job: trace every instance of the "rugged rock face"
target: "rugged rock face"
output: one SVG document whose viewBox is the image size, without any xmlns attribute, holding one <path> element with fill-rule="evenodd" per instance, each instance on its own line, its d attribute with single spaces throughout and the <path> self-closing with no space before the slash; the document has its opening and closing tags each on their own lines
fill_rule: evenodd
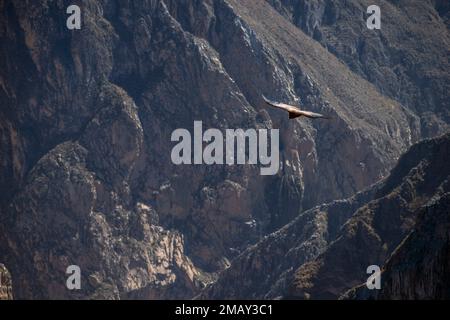
<svg viewBox="0 0 450 320">
<path fill-rule="evenodd" d="M 367 7 L 375 3 L 364 0 L 352 0 L 343 2 L 336 0 L 302 0 L 298 1 L 284 0 L 267 0 L 276 9 L 293 23 L 343 61 L 350 69 L 371 82 L 384 94 L 398 101 L 411 110 L 415 111 L 421 118 L 421 130 L 423 136 L 433 136 L 448 129 L 449 118 L 448 97 L 450 78 L 449 72 L 450 64 L 448 49 L 450 45 L 450 29 L 449 18 L 450 8 L 446 0 L 410 1 L 406 0 L 396 1 L 383 0 L 376 3 L 381 9 L 381 30 L 370 30 L 366 27 Z"/>
<path fill-rule="evenodd" d="M 216 279 L 219 273 L 230 265 L 230 261 L 262 237 L 296 218 L 295 222 L 278 233 L 288 232 L 291 225 L 306 231 L 293 253 L 301 264 L 322 253 L 341 225 L 369 194 L 362 193 L 349 200 L 323 205 L 323 219 L 337 221 L 326 228 L 314 209 L 300 213 L 319 204 L 350 196 L 383 178 L 405 150 L 423 135 L 423 115 L 395 95 L 385 96 L 377 82 L 340 61 L 333 51 L 325 48 L 263 1 L 212 0 L 183 2 L 167 0 L 117 1 L 75 1 L 83 11 L 81 30 L 67 30 L 66 9 L 73 1 L 24 1 L 6 0 L 0 3 L 0 259 L 11 273 L 15 298 L 191 298 Z M 178 128 L 192 130 L 194 120 L 202 120 L 204 128 L 280 128 L 280 170 L 275 176 L 260 176 L 258 166 L 174 165 L 171 161 L 171 133 Z M 306 109 L 331 114 L 333 121 L 289 120 L 263 104 L 260 94 L 302 104 Z M 66 267 L 79 264 L 82 272 L 82 291 L 68 291 L 65 285 Z M 293 265 L 274 266 L 274 280 Z M 342 210 L 342 216 L 326 217 L 328 210 Z M 437 111 L 430 109 L 441 121 L 448 121 Z M 293 247 L 287 237 L 283 251 Z M 432 98 L 440 106 L 439 90 Z M 422 71 L 408 68 L 413 77 Z M 412 81 L 412 89 L 422 84 Z M 269 292 L 263 287 L 258 294 Z"/>
<path fill-rule="evenodd" d="M 10 300 L 13 298 L 12 293 L 12 287 L 11 276 L 9 272 L 3 264 L 0 264 L 0 300 Z"/>
<path fill-rule="evenodd" d="M 384 184 L 372 200 L 357 210 L 353 216 L 345 223 L 337 236 L 324 253 L 319 256 L 314 260 L 303 265 L 295 272 L 293 285 L 289 293 L 290 296 L 316 298 L 335 298 L 353 286 L 365 281 L 368 276 L 365 272 L 368 266 L 373 265 L 381 266 L 389 256 L 406 236 L 411 232 L 419 214 L 431 199 L 441 196 L 449 190 L 450 167 L 446 157 L 450 150 L 450 134 L 441 138 L 421 143 L 415 146 L 399 160 L 398 164 Z M 441 238 L 439 234 L 433 234 L 431 229 L 428 236 Z M 445 263 L 439 260 L 438 264 L 444 267 Z M 415 264 L 415 260 L 410 260 L 410 264 Z M 446 242 L 445 234 L 441 241 Z"/>
<path fill-rule="evenodd" d="M 79 140 L 61 143 L 39 160 L 27 177 L 26 186 L 15 197 L 9 208 L 10 215 L 6 217 L 5 224 L 11 227 L 7 240 L 11 249 L 6 258 L 13 267 L 12 273 L 15 283 L 15 294 L 21 298 L 82 298 L 89 297 L 115 298 L 133 296 L 136 290 L 144 291 L 138 296 L 144 298 L 165 297 L 166 293 L 172 297 L 183 296 L 194 288 L 194 281 L 201 277 L 201 273 L 184 254 L 183 237 L 179 233 L 165 230 L 157 226 L 157 215 L 151 207 L 139 202 L 134 204 L 131 200 L 128 178 L 141 149 L 143 134 L 134 103 L 121 89 L 111 85 L 102 88 L 99 97 L 99 106 L 105 105 L 87 126 Z M 73 293 L 66 289 L 64 280 L 66 267 L 73 264 L 78 265 L 82 271 L 83 294 Z M 164 287 L 155 294 L 152 285 Z"/>
<path fill-rule="evenodd" d="M 382 286 L 380 290 L 369 290 L 364 286 L 357 287 L 349 291 L 343 298 L 362 299 L 442 299 L 448 300 L 450 296 L 450 279 L 449 275 L 450 261 L 450 217 L 449 213 L 450 193 L 447 192 L 441 196 L 432 198 L 428 204 L 422 208 L 415 228 L 402 242 L 386 263 L 381 274 Z"/>
<path fill-rule="evenodd" d="M 352 212 L 357 208 L 359 203 L 366 201 L 370 196 L 370 192 L 364 192 L 346 200 L 337 201 L 308 210 L 300 215 L 290 223 L 279 230 L 266 236 L 258 243 L 250 247 L 232 261 L 231 267 L 221 273 L 217 282 L 205 289 L 197 298 L 218 299 L 242 299 L 246 298 L 257 299 L 275 299 L 284 297 L 288 286 L 291 282 L 293 271 L 302 263 L 312 260 L 325 250 L 328 244 L 335 236 L 338 226 L 343 224 Z"/>
<path fill-rule="evenodd" d="M 450 151 L 450 133 L 442 137 L 425 141 L 413 146 L 400 160 L 387 179 L 347 200 L 335 202 L 308 210 L 288 225 L 247 250 L 233 261 L 231 267 L 222 273 L 217 282 L 205 289 L 199 298 L 269 298 L 336 299 L 353 287 L 365 282 L 368 277 L 365 270 L 371 265 L 383 266 L 386 260 L 386 271 L 383 276 L 384 289 L 378 297 L 386 299 L 395 298 L 445 298 L 448 293 L 448 223 L 448 200 L 450 167 L 446 158 Z M 361 289 L 366 295 L 358 293 L 358 298 L 367 298 L 368 289 Z"/>
</svg>

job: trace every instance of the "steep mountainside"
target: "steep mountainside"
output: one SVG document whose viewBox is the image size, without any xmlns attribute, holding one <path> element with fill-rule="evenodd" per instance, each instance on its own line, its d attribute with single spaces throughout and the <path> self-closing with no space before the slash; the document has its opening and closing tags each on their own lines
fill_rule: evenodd
<svg viewBox="0 0 450 320">
<path fill-rule="evenodd" d="M 0 260 L 11 273 L 15 298 L 191 298 L 217 279 L 219 273 L 230 266 L 230 261 L 263 237 L 295 219 L 306 232 L 299 241 L 316 237 L 298 251 L 298 266 L 322 253 L 341 225 L 369 194 L 363 193 L 350 200 L 335 202 L 322 206 L 323 210 L 343 210 L 335 224 L 324 230 L 315 209 L 300 213 L 317 205 L 351 196 L 385 177 L 403 152 L 412 144 L 430 133 L 424 131 L 423 114 L 410 106 L 420 100 L 415 96 L 404 98 L 385 93 L 379 82 L 352 68 L 338 53 L 326 48 L 263 0 L 214 0 L 196 1 L 152 0 L 123 1 L 113 0 L 56 1 L 2 0 L 0 7 Z M 171 160 L 171 133 L 178 128 L 185 128 L 192 132 L 195 120 L 203 121 L 203 129 L 280 128 L 280 171 L 274 176 L 261 176 L 258 165 L 174 165 Z M 328 114 L 333 118 L 329 121 L 292 120 L 263 104 L 262 94 L 272 98 L 301 104 L 307 109 Z M 443 101 L 448 101 L 447 77 L 436 70 L 431 77 L 436 108 L 427 109 L 444 128 Z M 73 264 L 80 266 L 82 273 L 82 290 L 70 291 L 66 289 L 66 268 Z M 80 30 L 68 30 L 66 8 L 75 3 L 81 7 L 82 25 Z M 424 70 L 411 68 L 407 71 L 415 80 Z M 421 61 L 434 61 L 435 54 L 421 54 Z M 423 83 L 411 80 L 411 90 L 421 88 Z M 429 39 L 436 45 L 449 47 L 444 40 Z M 287 238 L 284 251 L 293 246 Z M 392 41 L 387 37 L 377 48 Z M 275 275 L 288 267 L 279 266 Z M 289 226 L 278 232 L 288 232 Z"/>
<path fill-rule="evenodd" d="M 230 267 L 221 274 L 218 281 L 203 292 L 200 298 L 267 298 L 336 299 L 353 287 L 365 282 L 368 277 L 366 270 L 369 265 L 383 265 L 393 251 L 394 255 L 385 265 L 390 271 L 383 283 L 386 287 L 380 298 L 444 298 L 448 293 L 448 251 L 449 241 L 447 224 L 450 186 L 450 166 L 447 158 L 450 153 L 450 134 L 438 138 L 425 141 L 413 146 L 400 160 L 387 179 L 347 200 L 335 202 L 306 211 L 291 223 L 266 238 L 237 257 Z M 405 265 L 410 269 L 405 275 Z"/>
<path fill-rule="evenodd" d="M 384 94 L 398 101 L 420 115 L 422 135 L 431 136 L 448 129 L 450 110 L 448 106 L 448 93 L 450 89 L 450 50 L 450 25 L 449 20 L 450 6 L 447 0 L 432 0 L 418 1 L 402 0 L 398 1 L 386 0 L 379 1 L 359 0 L 340 1 L 336 0 L 266 0 L 284 16 L 338 57 L 353 71 L 370 81 Z M 365 21 L 369 15 L 366 11 L 368 7 L 374 4 L 379 5 L 381 14 L 381 30 L 368 30 Z"/>
<path fill-rule="evenodd" d="M 450 299 L 450 293 L 450 197 L 449 192 L 434 198 L 421 210 L 414 230 L 403 241 L 388 260 L 381 275 L 382 283 L 381 290 L 368 290 L 364 285 L 349 291 L 343 298 L 364 299 Z"/>
<path fill-rule="evenodd" d="M 381 265 L 412 230 L 421 212 L 426 209 L 430 202 L 450 191 L 450 166 L 448 162 L 448 156 L 450 152 L 450 133 L 441 138 L 423 142 L 415 146 L 401 158 L 398 164 L 372 201 L 363 206 L 345 223 L 337 236 L 324 253 L 319 256 L 314 260 L 303 265 L 295 272 L 293 285 L 290 289 L 289 295 L 299 297 L 306 296 L 312 298 L 336 298 L 346 290 L 365 281 L 368 276 L 365 272 L 367 267 L 371 265 Z M 435 237 L 448 244 L 445 234 L 439 233 L 435 234 L 432 225 L 428 225 L 427 237 Z M 445 267 L 445 263 L 438 257 L 432 257 L 440 267 Z M 413 256 L 408 264 L 415 265 L 414 252 L 409 251 Z M 433 281 L 431 285 L 438 285 L 437 281 Z M 449 197 L 443 196 L 443 203 Z M 442 217 L 432 217 L 438 219 Z"/>
</svg>

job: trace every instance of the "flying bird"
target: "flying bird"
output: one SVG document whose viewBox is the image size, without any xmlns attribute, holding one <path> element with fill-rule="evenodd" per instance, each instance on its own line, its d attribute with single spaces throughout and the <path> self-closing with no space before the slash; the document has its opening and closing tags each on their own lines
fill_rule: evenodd
<svg viewBox="0 0 450 320">
<path fill-rule="evenodd" d="M 263 95 L 262 96 L 262 97 L 266 103 L 276 108 L 278 108 L 287 111 L 289 114 L 289 119 L 291 119 L 303 116 L 310 118 L 319 118 L 330 119 L 330 117 L 317 113 L 302 110 L 294 106 L 283 103 L 270 100 Z"/>
</svg>

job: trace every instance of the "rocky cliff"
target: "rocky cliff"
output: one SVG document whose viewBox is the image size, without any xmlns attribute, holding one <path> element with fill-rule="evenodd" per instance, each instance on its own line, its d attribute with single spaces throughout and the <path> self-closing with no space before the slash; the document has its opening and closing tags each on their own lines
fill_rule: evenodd
<svg viewBox="0 0 450 320">
<path fill-rule="evenodd" d="M 450 8 L 446 0 L 427 1 L 395 1 L 383 0 L 376 3 L 364 0 L 352 0 L 343 2 L 336 0 L 301 0 L 297 1 L 287 0 L 267 0 L 277 11 L 332 53 L 338 57 L 354 72 L 373 83 L 382 93 L 398 101 L 411 110 L 415 111 L 420 116 L 422 136 L 431 136 L 444 132 L 448 129 L 449 116 L 448 97 L 450 78 L 448 71 L 450 66 L 448 49 L 450 45 L 449 20 Z M 374 4 L 379 5 L 381 17 L 381 28 L 375 31 L 367 28 L 356 16 L 368 18 L 367 8 Z"/>
<path fill-rule="evenodd" d="M 354 288 L 341 297 L 347 299 L 422 299 L 443 299 L 448 300 L 450 296 L 450 280 L 449 276 L 450 266 L 450 238 L 449 234 L 450 226 L 449 212 L 450 194 L 447 192 L 441 196 L 433 197 L 420 211 L 415 227 L 411 232 L 402 242 L 387 261 L 381 274 L 382 285 L 380 290 L 369 290 L 363 285 Z"/>
<path fill-rule="evenodd" d="M 288 295 L 296 297 L 325 298 L 336 298 L 348 289 L 361 283 L 365 283 L 368 276 L 366 272 L 367 267 L 371 265 L 382 266 L 388 258 L 414 229 L 416 225 L 420 228 L 422 223 L 421 212 L 429 210 L 427 206 L 438 198 L 442 197 L 442 205 L 449 206 L 446 201 L 449 190 L 450 167 L 446 158 L 450 151 L 450 135 L 448 134 L 441 138 L 423 142 L 412 147 L 410 151 L 404 155 L 372 200 L 362 206 L 353 215 L 342 227 L 340 231 L 324 252 L 311 262 L 306 263 L 296 270 L 293 279 Z M 429 243 L 430 246 L 443 246 L 445 256 L 445 247 L 449 243 L 445 232 L 436 233 L 432 223 L 426 226 L 427 230 L 418 241 L 423 242 L 427 237 L 436 238 L 437 242 Z M 416 268 L 421 268 L 416 259 L 421 255 L 416 252 L 420 247 L 410 246 L 408 250 L 405 246 L 402 250 L 406 251 L 412 256 L 402 262 Z M 438 256 L 430 255 L 431 260 L 426 263 L 438 264 L 440 268 L 446 268 L 447 263 Z M 436 215 L 428 219 L 446 219 L 448 211 L 441 213 L 436 209 Z M 448 289 L 448 284 L 442 284 L 434 280 L 429 285 L 433 287 L 442 285 Z M 393 292 L 385 298 L 397 298 Z M 437 295 L 433 298 L 442 298 L 442 295 Z M 399 290 L 408 290 L 406 286 Z M 430 273 L 432 277 L 439 274 Z M 428 214 L 433 216 L 433 211 Z M 424 254 L 423 259 L 428 259 Z M 406 276 L 402 272 L 401 277 Z"/>
<path fill-rule="evenodd" d="M 383 289 L 378 297 L 383 299 L 416 298 L 446 298 L 450 285 L 448 278 L 448 248 L 449 244 L 448 229 L 448 204 L 450 167 L 446 158 L 450 151 L 450 133 L 438 138 L 425 141 L 413 146 L 399 161 L 389 177 L 351 198 L 316 207 L 305 212 L 288 225 L 251 247 L 233 261 L 231 267 L 221 274 L 218 281 L 204 290 L 198 298 L 245 298 L 336 299 L 354 287 L 358 287 L 358 295 L 353 291 L 346 297 L 369 298 L 373 291 L 366 288 L 365 283 L 369 275 L 365 272 L 368 266 L 377 265 L 386 269 L 382 276 Z"/>
<path fill-rule="evenodd" d="M 300 24 L 286 16 L 290 9 L 278 11 L 267 1 L 204 0 L 184 2 L 167 0 L 117 1 L 0 1 L 0 262 L 4 263 L 12 275 L 14 298 L 191 298 L 217 279 L 236 257 L 265 236 L 294 219 L 302 232 L 296 250 L 291 250 L 299 265 L 320 255 L 341 225 L 371 192 L 362 193 L 349 200 L 332 202 L 319 208 L 344 211 L 329 228 L 323 225 L 326 214 L 317 215 L 317 205 L 348 197 L 385 177 L 403 152 L 420 138 L 442 130 L 446 127 L 445 103 L 448 99 L 446 61 L 442 59 L 421 83 L 418 79 L 424 68 L 447 48 L 448 29 L 442 28 L 444 14 L 435 7 L 433 23 L 442 31 L 443 40 L 429 39 L 438 49 L 420 57 L 424 67 L 401 69 L 394 92 L 386 93 L 379 77 L 372 78 L 358 68 L 353 68 L 339 50 L 331 50 L 326 41 L 318 41 Z M 178 128 L 193 129 L 194 120 L 202 120 L 204 128 L 280 128 L 280 170 L 275 176 L 261 176 L 257 165 L 233 166 L 211 165 L 174 165 L 171 161 L 171 133 Z M 286 115 L 266 108 L 260 94 L 294 103 L 300 103 L 307 109 L 332 115 L 332 121 L 287 120 Z M 81 266 L 82 290 L 70 291 L 65 287 L 66 269 L 71 264 Z M 66 8 L 71 4 L 80 5 L 82 15 L 81 30 L 68 30 Z M 404 62 L 403 56 L 392 51 L 374 68 L 380 71 Z M 395 46 L 401 41 L 395 37 L 373 43 L 379 52 L 386 43 Z M 274 281 L 290 267 L 274 263 Z M 437 119 L 428 132 L 423 109 Z M 296 247 L 286 237 L 283 251 Z M 428 78 L 434 91 L 421 88 Z M 411 31 L 400 28 L 398 33 L 405 38 Z M 291 224 L 277 232 L 290 232 Z M 416 46 L 405 53 L 416 54 Z M 414 22 L 419 26 L 425 24 L 424 19 Z M 436 109 L 427 108 L 434 101 Z"/>
</svg>

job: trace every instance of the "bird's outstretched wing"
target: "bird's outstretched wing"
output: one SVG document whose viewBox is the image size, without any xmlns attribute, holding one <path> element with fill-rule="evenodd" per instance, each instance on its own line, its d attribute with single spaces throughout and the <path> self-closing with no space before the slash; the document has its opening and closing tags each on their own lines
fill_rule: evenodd
<svg viewBox="0 0 450 320">
<path fill-rule="evenodd" d="M 306 117 L 313 118 L 317 118 L 330 119 L 330 117 L 317 113 L 306 111 L 301 110 L 300 112 L 301 114 L 302 115 Z"/>
<path fill-rule="evenodd" d="M 282 109 L 286 111 L 295 113 L 296 112 L 300 112 L 302 111 L 298 108 L 294 106 L 286 104 L 279 102 L 274 101 L 267 98 L 263 95 L 262 96 L 263 98 L 266 103 L 274 107 Z"/>
<path fill-rule="evenodd" d="M 329 117 L 321 114 L 302 110 L 294 106 L 279 102 L 274 101 L 267 98 L 263 95 L 262 96 L 262 97 L 266 103 L 272 106 L 286 111 L 289 113 L 289 117 L 290 119 L 298 117 L 303 116 L 310 118 L 317 118 L 330 119 Z"/>
</svg>

